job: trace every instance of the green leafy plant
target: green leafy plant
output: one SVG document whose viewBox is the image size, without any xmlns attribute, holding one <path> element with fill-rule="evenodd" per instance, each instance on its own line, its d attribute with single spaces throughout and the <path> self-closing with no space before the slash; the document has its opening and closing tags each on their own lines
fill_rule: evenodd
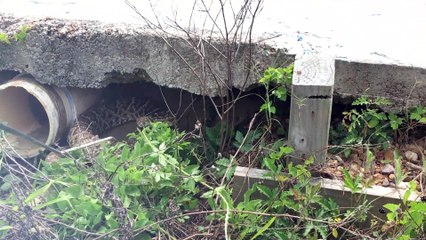
<svg viewBox="0 0 426 240">
<path fill-rule="evenodd" d="M 402 170 L 402 157 L 399 151 L 397 150 L 395 150 L 394 153 L 394 159 L 395 177 L 395 183 L 397 186 L 408 176 Z"/>
<path fill-rule="evenodd" d="M 356 193 L 362 190 L 361 182 L 362 178 L 360 176 L 352 177 L 349 172 L 345 169 L 342 169 L 344 186 L 348 188 L 352 193 Z"/>
<path fill-rule="evenodd" d="M 313 162 L 308 161 L 301 165 L 296 165 L 290 164 L 285 172 L 281 172 L 281 187 L 273 188 L 267 186 L 260 183 L 256 183 L 244 193 L 244 200 L 237 205 L 235 209 L 235 213 L 230 221 L 236 228 L 233 230 L 239 233 L 238 239 L 312 239 L 325 238 L 334 231 L 337 234 L 336 230 L 327 226 L 327 222 L 335 222 L 339 213 L 338 205 L 332 200 L 323 198 L 319 193 L 320 185 L 312 185 L 310 172 L 307 167 Z M 263 198 L 253 198 L 254 193 L 260 193 Z M 286 214 L 297 216 L 293 219 L 290 217 L 279 217 Z M 278 231 L 275 229 L 290 229 L 293 231 Z M 254 221 L 258 224 L 253 225 Z"/>
<path fill-rule="evenodd" d="M 3 43 L 10 44 L 10 41 L 8 35 L 5 33 L 0 33 L 0 43 Z"/>
<path fill-rule="evenodd" d="M 371 150 L 369 145 L 367 145 L 366 148 L 366 159 L 364 167 L 365 167 L 366 172 L 372 174 L 374 170 L 373 167 L 373 161 L 375 160 L 375 156 Z"/>
<path fill-rule="evenodd" d="M 262 136 L 262 132 L 259 130 L 255 130 L 247 133 L 247 136 L 244 136 L 242 132 L 238 131 L 236 132 L 235 136 L 235 140 L 233 143 L 234 147 L 239 148 L 241 147 L 241 152 L 246 153 L 250 151 L 257 140 Z"/>
<path fill-rule="evenodd" d="M 344 117 L 343 124 L 347 128 L 348 134 L 344 141 L 345 144 L 359 144 L 367 140 L 374 143 L 382 143 L 387 142 L 390 138 L 389 131 L 392 129 L 396 130 L 399 126 L 402 119 L 396 117 L 396 115 L 392 115 L 393 119 L 392 124 L 389 123 L 387 114 L 380 111 L 378 107 L 388 105 L 391 103 L 385 98 L 370 99 L 365 96 L 361 96 L 352 103 L 353 106 L 357 106 L 364 107 L 360 110 L 354 109 L 343 112 Z M 392 125 L 392 128 L 389 126 Z"/>
<path fill-rule="evenodd" d="M 395 239 L 405 240 L 406 239 L 422 239 L 426 238 L 426 202 L 409 202 L 408 197 L 416 188 L 416 182 L 410 182 L 409 186 L 409 190 L 404 194 L 403 201 L 404 206 L 400 204 L 389 203 L 384 205 L 384 208 L 388 210 L 387 217 L 387 221 L 382 228 L 382 232 L 388 237 Z"/>
<path fill-rule="evenodd" d="M 122 239 L 127 237 L 142 239 L 152 236 L 156 229 L 163 229 L 162 225 L 139 232 L 135 231 L 158 220 L 180 214 L 184 211 L 192 209 L 198 206 L 198 199 L 193 197 L 200 191 L 199 184 L 202 180 L 201 170 L 197 164 L 193 164 L 194 145 L 181 140 L 184 133 L 178 133 L 164 123 L 154 123 L 137 133 L 132 135 L 136 142 L 133 148 L 123 143 L 104 147 L 102 151 L 90 165 L 77 164 L 74 159 L 65 158 L 53 163 L 43 163 L 42 171 L 37 172 L 31 177 L 35 180 L 31 187 L 31 191 L 22 201 L 23 207 L 34 214 L 41 214 L 46 221 L 54 221 L 62 223 L 54 226 L 48 230 L 60 238 L 70 237 L 81 238 L 89 236 L 118 236 Z M 19 199 L 15 192 L 10 190 L 2 192 L 3 199 L 10 207 L 10 213 L 22 210 L 17 203 Z M 11 233 L 10 227 L 17 228 L 13 222 L 1 224 L 0 228 Z M 175 220 L 183 222 L 188 219 L 182 217 Z M 133 231 L 137 232 L 137 236 L 133 236 Z"/>
<path fill-rule="evenodd" d="M 275 98 L 281 101 L 286 101 L 288 94 L 288 87 L 292 81 L 292 75 L 294 66 L 295 65 L 291 64 L 284 68 L 280 67 L 278 68 L 274 68 L 270 67 L 264 72 L 263 77 L 258 81 L 265 87 L 266 91 L 264 100 L 264 104 L 260 106 L 260 111 L 265 113 L 269 127 L 272 123 L 272 115 L 276 113 L 276 108 L 274 105 L 274 98 Z"/>
<path fill-rule="evenodd" d="M 24 25 L 19 28 L 18 32 L 13 35 L 14 40 L 21 43 L 25 42 L 25 40 L 31 27 L 27 25 Z M 7 33 L 0 33 L 0 43 L 11 44 L 10 39 Z"/>
<path fill-rule="evenodd" d="M 270 153 L 264 158 L 262 162 L 262 166 L 271 172 L 271 174 L 279 176 L 281 173 L 284 166 L 283 158 L 294 151 L 294 149 L 288 146 L 280 146 L 278 150 L 276 150 L 272 149 Z"/>
<path fill-rule="evenodd" d="M 422 106 L 419 106 L 409 109 L 406 118 L 402 114 L 388 113 L 381 111 L 379 108 L 390 104 L 391 102 L 385 98 L 380 97 L 375 99 L 368 98 L 367 96 L 361 96 L 352 103 L 353 106 L 359 107 L 362 109 L 351 109 L 353 110 L 343 112 L 344 118 L 342 124 L 347 130 L 347 134 L 341 143 L 347 144 L 376 143 L 385 143 L 392 139 L 392 133 L 396 133 L 399 129 L 406 129 L 409 125 L 424 124 L 426 121 L 426 108 Z M 333 131 L 330 133 L 338 137 L 340 137 Z M 412 126 L 408 128 L 414 128 Z"/>
<path fill-rule="evenodd" d="M 218 152 L 220 148 L 221 139 L 224 135 L 223 136 L 223 132 L 227 133 L 225 135 L 227 136 L 234 137 L 235 133 L 234 129 L 233 129 L 227 126 L 229 125 L 216 124 L 215 126 L 211 127 L 206 127 L 205 130 L 206 135 L 206 139 L 208 143 L 208 153 L 207 151 L 208 158 L 215 158 L 217 153 Z"/>
<path fill-rule="evenodd" d="M 417 121 L 417 122 L 422 124 L 426 124 L 426 109 L 425 107 L 421 105 L 411 109 L 410 111 L 409 118 L 412 120 Z"/>
<path fill-rule="evenodd" d="M 14 36 L 15 40 L 18 42 L 19 42 L 23 43 L 25 40 L 28 34 L 28 32 L 31 28 L 31 27 L 27 25 L 22 25 L 24 26 L 21 26 L 19 30 Z"/>
</svg>

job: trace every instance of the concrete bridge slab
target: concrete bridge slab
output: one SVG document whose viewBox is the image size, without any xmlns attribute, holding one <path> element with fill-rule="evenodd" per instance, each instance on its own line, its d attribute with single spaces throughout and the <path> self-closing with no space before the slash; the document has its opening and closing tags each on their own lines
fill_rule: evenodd
<svg viewBox="0 0 426 240">
<path fill-rule="evenodd" d="M 188 44 L 184 34 L 167 35 L 168 44 L 164 40 L 164 35 L 149 28 L 146 24 L 124 1 L 78 0 L 0 0 L 0 32 L 12 37 L 24 24 L 31 27 L 24 42 L 0 43 L 0 70 L 26 71 L 34 75 L 40 82 L 62 86 L 72 86 L 101 88 L 113 82 L 130 82 L 142 79 L 164 86 L 184 89 L 194 93 L 215 96 L 220 95 L 227 90 L 220 81 L 226 78 L 226 61 L 217 50 L 225 47 L 218 36 L 212 41 L 214 48 L 207 46 L 205 50 L 212 69 L 220 79 L 214 79 L 210 76 L 204 76 L 201 84 L 199 74 L 204 73 L 200 65 L 201 59 Z M 259 15 L 254 24 L 253 45 L 245 44 L 240 45 L 233 64 L 232 87 L 243 89 L 256 83 L 258 77 L 252 74 L 247 78 L 247 68 L 254 65 L 264 67 L 270 64 L 286 62 L 296 54 L 303 52 L 326 52 L 337 56 L 335 93 L 340 96 L 356 96 L 361 94 L 388 97 L 397 102 L 400 106 L 426 103 L 426 17 L 426 2 L 422 0 L 380 0 L 372 2 L 367 0 L 352 1 L 326 0 L 320 2 L 312 0 L 269 0 L 264 2 Z M 206 15 L 205 7 L 198 1 L 155 0 L 151 1 L 131 1 L 149 20 L 161 22 L 166 30 L 175 33 L 171 25 L 177 23 L 199 35 L 207 33 L 200 31 L 213 28 L 213 22 Z M 219 13 L 218 1 L 204 1 L 212 5 L 207 5 L 212 13 Z M 233 18 L 233 12 L 229 10 L 223 15 L 230 23 Z M 254 64 L 246 62 L 250 54 Z M 234 7 L 243 1 L 232 1 Z M 225 26 L 218 22 L 218 30 Z M 221 35 L 216 32 L 212 36 Z"/>
</svg>

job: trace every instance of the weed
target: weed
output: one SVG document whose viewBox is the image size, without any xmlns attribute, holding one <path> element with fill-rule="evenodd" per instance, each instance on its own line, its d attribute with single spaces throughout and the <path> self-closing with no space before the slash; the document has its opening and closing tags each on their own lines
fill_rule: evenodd
<svg viewBox="0 0 426 240">
<path fill-rule="evenodd" d="M 302 165 L 298 165 L 294 166 L 290 164 L 286 172 L 279 172 L 283 176 L 280 183 L 288 187 L 272 188 L 256 182 L 244 195 L 244 200 L 236 206 L 237 211 L 229 221 L 237 227 L 233 230 L 239 233 L 238 239 L 255 239 L 259 237 L 263 239 L 311 239 L 326 238 L 332 230 L 327 226 L 327 222 L 333 222 L 338 218 L 339 210 L 337 204 L 332 200 L 323 198 L 319 194 L 320 185 L 311 185 L 310 180 L 310 173 L 307 168 L 310 163 L 308 162 Z M 263 196 L 262 199 L 252 199 L 253 193 L 259 193 Z M 284 218 L 279 216 L 289 216 L 297 212 L 297 218 Z M 280 231 L 276 229 L 292 229 L 292 231 Z M 262 212 L 258 214 L 250 214 L 250 212 L 258 212 Z M 254 222 L 258 223 L 256 225 L 250 224 Z"/>
<path fill-rule="evenodd" d="M 342 113 L 344 116 L 343 125 L 347 128 L 348 134 L 344 141 L 345 144 L 360 144 L 366 141 L 373 143 L 384 143 L 390 140 L 388 116 L 379 110 L 380 106 L 390 105 L 388 100 L 384 98 L 370 99 L 365 96 L 361 96 L 352 103 L 353 106 L 360 106 L 365 108 L 360 110 L 354 109 Z M 401 121 L 401 119 L 394 119 L 394 127 L 400 126 L 397 123 Z"/>
<path fill-rule="evenodd" d="M 426 117 L 426 108 L 422 106 L 418 106 L 407 110 L 406 114 L 400 114 L 384 112 L 379 108 L 391 104 L 389 100 L 382 98 L 371 99 L 366 96 L 361 96 L 352 103 L 356 108 L 343 112 L 343 119 L 341 123 L 333 127 L 330 131 L 330 142 L 334 145 L 343 145 L 347 146 L 354 145 L 375 145 L 379 148 L 387 148 L 390 142 L 402 136 L 404 140 L 409 138 L 409 131 L 412 131 L 416 127 L 424 124 Z M 347 158 L 352 151 L 348 148 L 344 148 L 343 153 Z M 334 152 L 338 149 L 333 149 Z"/>
<path fill-rule="evenodd" d="M 13 35 L 13 39 L 14 38 L 16 42 L 20 42 L 21 43 L 25 42 L 25 40 L 28 34 L 28 32 L 31 28 L 31 27 L 27 25 L 24 25 L 20 27 L 17 33 Z M 10 39 L 7 33 L 0 33 L 0 43 L 11 44 Z"/>
<path fill-rule="evenodd" d="M 416 185 L 414 182 L 410 182 L 409 186 L 409 190 L 405 194 L 403 200 L 404 208 L 401 204 L 397 204 L 391 203 L 383 205 L 388 210 L 387 217 L 387 222 L 383 226 L 381 230 L 385 235 L 394 239 L 422 239 L 426 238 L 426 202 L 408 202 L 408 196 L 416 189 Z"/>
<path fill-rule="evenodd" d="M 233 143 L 234 147 L 239 148 L 241 145 L 241 152 L 243 153 L 247 153 L 252 149 L 255 144 L 255 143 L 262 135 L 261 131 L 259 130 L 256 130 L 249 132 L 246 137 L 239 131 L 236 132 L 235 136 L 235 140 Z M 245 140 L 243 139 L 246 138 Z"/>
<path fill-rule="evenodd" d="M 394 153 L 394 159 L 395 177 L 395 182 L 396 186 L 400 186 L 399 185 L 407 176 L 407 174 L 403 173 L 402 168 L 402 157 L 399 151 L 397 150 L 395 150 Z"/>
<path fill-rule="evenodd" d="M 416 121 L 421 124 L 426 124 L 426 108 L 423 106 L 418 106 L 416 107 L 415 107 L 410 110 L 409 119 Z"/>
<path fill-rule="evenodd" d="M 370 147 L 368 144 L 366 147 L 366 157 L 365 166 L 364 166 L 367 173 L 373 174 L 374 172 L 373 166 L 373 162 L 375 159 L 375 157 L 372 151 L 371 152 Z"/>
<path fill-rule="evenodd" d="M 22 25 L 24 26 L 21 26 L 17 33 L 14 36 L 15 40 L 18 42 L 23 43 L 25 40 L 27 36 L 28 32 L 31 28 L 31 27 L 27 25 Z"/>
<path fill-rule="evenodd" d="M 349 189 L 352 193 L 356 193 L 362 190 L 361 182 L 362 178 L 358 175 L 354 177 L 351 176 L 349 172 L 345 169 L 342 169 L 343 177 L 343 182 L 345 187 Z"/>
<path fill-rule="evenodd" d="M 264 100 L 264 104 L 260 106 L 260 111 L 265 113 L 267 121 L 269 128 L 272 124 L 272 115 L 276 113 L 276 108 L 274 105 L 274 101 L 273 97 L 281 101 L 286 101 L 288 94 L 288 87 L 292 81 L 292 75 L 294 66 L 295 65 L 291 64 L 285 68 L 279 67 L 281 68 L 274 68 L 270 67 L 264 72 L 263 77 L 258 81 L 265 87 L 266 91 Z"/>
<path fill-rule="evenodd" d="M 8 35 L 5 33 L 0 33 L 0 43 L 10 44 L 10 41 Z"/>
<path fill-rule="evenodd" d="M 201 172 L 199 166 L 192 163 L 193 145 L 181 140 L 183 133 L 177 133 L 166 124 L 160 123 L 154 123 L 131 137 L 137 140 L 133 148 L 121 143 L 111 146 L 105 146 L 100 154 L 90 166 L 76 166 L 74 160 L 66 158 L 50 164 L 43 162 L 42 171 L 30 176 L 35 180 L 28 195 L 22 201 L 23 206 L 19 207 L 19 194 L 13 191 L 4 191 L 6 187 L 2 187 L 2 196 L 7 196 L 4 203 L 12 209 L 19 209 L 23 208 L 36 212 L 43 210 L 43 218 L 61 222 L 61 224 L 50 227 L 49 231 L 60 238 L 74 236 L 78 238 L 91 235 L 86 232 L 93 232 L 95 236 L 110 232 L 106 236 L 118 236 L 122 239 L 132 238 L 132 229 L 137 229 L 152 223 L 158 219 L 163 219 L 195 208 L 198 204 L 198 200 L 192 197 L 200 191 L 198 184 L 202 179 Z M 10 226 L 18 229 L 14 221 L 0 225 L 4 236 L 17 231 L 8 231 Z M 139 234 L 139 238 L 150 236 L 156 231 L 151 229 Z M 179 218 L 176 220 L 184 222 L 187 218 Z M 164 228 L 158 224 L 158 228 Z M 7 181 L 5 183 L 13 184 Z"/>
</svg>

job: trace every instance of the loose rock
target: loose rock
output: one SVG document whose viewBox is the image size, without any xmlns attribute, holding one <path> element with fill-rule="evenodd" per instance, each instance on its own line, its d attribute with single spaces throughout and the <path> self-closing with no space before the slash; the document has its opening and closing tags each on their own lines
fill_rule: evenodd
<svg viewBox="0 0 426 240">
<path fill-rule="evenodd" d="M 387 187 L 390 185 L 389 180 L 386 178 L 385 177 L 382 181 L 382 186 Z"/>
<path fill-rule="evenodd" d="M 393 161 L 394 159 L 394 151 L 391 149 L 387 149 L 384 153 L 384 160 L 389 160 Z"/>
<path fill-rule="evenodd" d="M 406 159 L 411 162 L 417 163 L 418 161 L 418 157 L 417 153 L 416 153 L 412 151 L 406 151 L 405 154 L 404 153 Z"/>
<path fill-rule="evenodd" d="M 395 172 L 395 168 L 390 164 L 385 164 L 381 171 L 382 174 L 391 174 Z"/>
<path fill-rule="evenodd" d="M 344 162 L 342 158 L 340 156 L 336 155 L 333 157 L 341 164 L 345 163 Z"/>
<path fill-rule="evenodd" d="M 350 166 L 350 170 L 355 171 L 353 172 L 358 172 L 359 170 L 359 166 L 356 164 L 351 164 Z"/>
</svg>

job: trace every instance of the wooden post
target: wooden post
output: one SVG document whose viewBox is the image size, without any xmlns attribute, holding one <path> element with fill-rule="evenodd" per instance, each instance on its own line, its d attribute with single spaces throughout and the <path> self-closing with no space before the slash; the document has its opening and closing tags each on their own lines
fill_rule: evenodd
<svg viewBox="0 0 426 240">
<path fill-rule="evenodd" d="M 316 164 L 321 164 L 325 162 L 328 144 L 328 138 L 330 125 L 335 69 L 335 62 L 334 57 L 322 55 L 306 55 L 306 54 L 295 60 L 291 97 L 290 121 L 289 132 L 289 144 L 296 150 L 292 156 L 293 161 L 299 162 L 313 156 Z"/>
</svg>

